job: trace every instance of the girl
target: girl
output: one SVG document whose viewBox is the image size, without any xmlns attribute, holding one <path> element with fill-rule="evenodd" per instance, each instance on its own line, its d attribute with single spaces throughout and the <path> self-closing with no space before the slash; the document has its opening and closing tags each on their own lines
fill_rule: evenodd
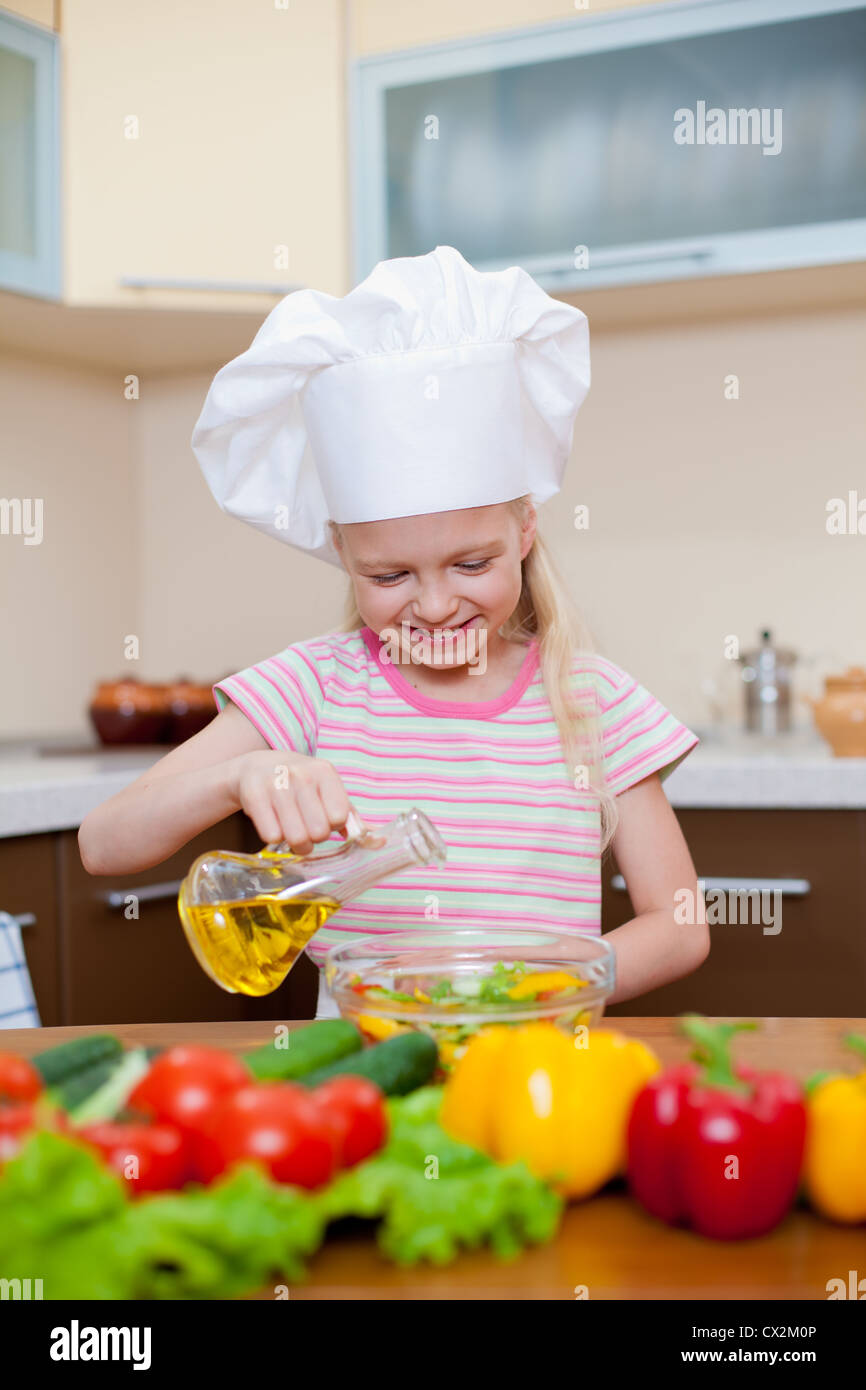
<svg viewBox="0 0 866 1390">
<path fill-rule="evenodd" d="M 284 840 L 299 854 L 343 832 L 352 810 L 373 827 L 414 804 L 430 816 L 449 848 L 444 867 L 404 871 L 336 912 L 307 948 L 319 966 L 330 946 L 352 934 L 437 925 L 543 926 L 599 933 L 601 855 L 612 845 L 637 915 L 608 936 L 617 956 L 614 1001 L 632 998 L 695 969 L 709 952 L 707 927 L 681 918 L 676 895 L 698 892 L 695 868 L 661 783 L 698 740 L 625 671 L 596 654 L 538 532 L 536 505 L 558 490 L 589 376 L 586 320 L 579 310 L 551 299 L 519 268 L 480 275 L 450 246 L 424 256 L 383 262 L 343 301 L 308 290 L 289 295 L 269 316 L 249 350 L 217 374 L 193 437 L 193 447 L 220 506 L 259 528 L 345 570 L 351 583 L 345 622 L 324 636 L 296 643 L 213 687 L 219 713 L 211 724 L 86 818 L 78 835 L 83 862 L 92 874 L 134 870 L 158 864 L 206 827 L 242 808 L 265 843 Z M 322 982 L 317 1017 L 336 1012 Z"/>
</svg>

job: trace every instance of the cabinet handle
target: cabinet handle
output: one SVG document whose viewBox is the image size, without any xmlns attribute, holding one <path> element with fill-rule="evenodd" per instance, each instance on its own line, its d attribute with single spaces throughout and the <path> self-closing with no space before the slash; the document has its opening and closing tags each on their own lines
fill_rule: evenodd
<svg viewBox="0 0 866 1390">
<path fill-rule="evenodd" d="M 707 890 L 777 892 L 788 897 L 806 897 L 811 890 L 811 883 L 806 879 L 770 878 L 754 878 L 708 877 L 697 880 Z M 611 878 L 611 887 L 616 891 L 627 892 L 626 884 L 623 875 L 617 874 Z"/>
<path fill-rule="evenodd" d="M 35 925 L 37 921 L 35 914 L 29 913 L 13 914 L 7 914 L 16 922 L 19 928 L 22 928 Z"/>
<path fill-rule="evenodd" d="M 117 281 L 123 288 L 162 289 L 169 290 L 232 293 L 252 293 L 283 297 L 288 293 L 304 287 L 298 284 L 285 284 L 270 282 L 248 281 L 227 281 L 200 279 L 169 278 L 150 276 L 124 275 Z"/>
<path fill-rule="evenodd" d="M 182 880 L 111 891 L 105 895 L 105 902 L 112 910 L 118 910 L 125 907 L 127 898 L 134 897 L 140 902 L 165 900 L 177 896 L 181 888 Z"/>
</svg>

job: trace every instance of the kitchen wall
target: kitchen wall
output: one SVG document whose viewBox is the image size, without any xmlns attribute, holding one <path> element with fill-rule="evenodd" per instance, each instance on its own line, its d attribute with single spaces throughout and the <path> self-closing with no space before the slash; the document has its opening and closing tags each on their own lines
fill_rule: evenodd
<svg viewBox="0 0 866 1390">
<path fill-rule="evenodd" d="M 866 536 L 827 536 L 825 503 L 858 487 L 865 497 L 862 384 L 866 353 L 866 310 L 834 307 L 597 330 L 589 303 L 594 385 L 577 423 L 574 453 L 565 488 L 541 513 L 561 568 L 607 654 L 631 671 L 689 723 L 704 724 L 708 713 L 699 680 L 720 666 L 723 637 L 733 632 L 746 644 L 763 624 L 802 653 L 824 652 L 824 664 L 866 663 L 862 602 Z M 208 387 L 208 374 L 151 376 L 135 405 L 122 401 L 115 378 L 18 363 L 0 366 L 4 427 L 20 488 L 44 481 L 57 516 L 66 506 L 88 522 L 27 552 L 0 545 L 0 586 L 14 595 L 15 669 L 12 686 L 0 692 L 0 733 L 84 729 L 86 696 L 95 678 L 119 673 L 124 635 L 136 631 L 142 644 L 136 672 L 148 678 L 217 677 L 335 624 L 341 614 L 344 576 L 222 516 L 200 477 L 188 440 Z M 421 6 L 358 0 L 345 11 L 350 50 L 358 54 L 576 15 L 573 5 L 514 0 Z M 309 132 L 310 150 L 320 162 L 345 156 L 314 126 Z M 342 242 L 324 288 L 349 289 Z M 590 506 L 590 530 L 576 532 L 571 521 L 577 503 Z M 739 400 L 724 398 L 727 375 L 739 378 Z"/>
<path fill-rule="evenodd" d="M 138 555 L 141 536 L 136 498 L 137 474 L 132 446 L 129 412 L 115 381 L 83 370 L 1 357 L 0 368 L 0 497 L 42 500 L 42 540 L 28 545 L 23 535 L 0 535 L 0 737 L 84 728 L 87 693 L 97 675 L 120 671 L 123 634 L 135 631 L 138 611 Z"/>
<path fill-rule="evenodd" d="M 862 391 L 866 349 L 866 313 L 816 313 L 594 334 L 593 387 L 577 422 L 573 454 L 563 491 L 540 512 L 564 577 L 584 609 L 604 650 L 689 720 L 703 724 L 708 714 L 699 681 L 721 665 L 724 636 L 737 633 L 745 646 L 763 624 L 804 654 L 825 653 L 829 662 L 866 661 L 866 633 L 860 612 L 866 566 L 866 536 L 827 535 L 825 501 L 859 485 L 866 496 L 862 462 L 866 436 Z M 338 621 L 344 576 L 219 514 L 186 444 L 208 386 L 206 378 L 155 383 L 139 413 L 138 452 L 141 487 L 141 626 L 148 665 L 154 674 L 168 674 L 184 663 L 200 675 L 248 664 Z M 589 530 L 574 530 L 574 506 L 589 505 Z M 725 377 L 739 377 L 739 400 L 725 399 Z"/>
</svg>

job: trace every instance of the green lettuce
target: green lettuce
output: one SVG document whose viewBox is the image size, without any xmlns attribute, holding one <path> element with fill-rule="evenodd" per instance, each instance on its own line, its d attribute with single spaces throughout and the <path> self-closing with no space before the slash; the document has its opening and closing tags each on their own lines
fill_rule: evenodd
<svg viewBox="0 0 866 1390">
<path fill-rule="evenodd" d="M 120 1179 L 92 1153 L 57 1132 L 37 1132 L 5 1167 L 0 1183 L 0 1278 L 41 1278 L 46 1299 L 222 1299 L 250 1293 L 276 1282 L 301 1282 L 308 1258 L 320 1247 L 330 1223 L 348 1216 L 375 1220 L 378 1246 L 386 1257 L 406 1267 L 424 1260 L 443 1266 L 461 1251 L 487 1245 L 501 1258 L 513 1258 L 525 1245 L 550 1240 L 557 1228 L 563 1202 L 520 1163 L 501 1165 L 449 1136 L 438 1123 L 441 1088 L 428 1087 L 388 1102 L 390 1134 L 384 1149 L 314 1193 L 273 1183 L 259 1168 L 246 1164 L 213 1185 L 128 1200 Z"/>
</svg>

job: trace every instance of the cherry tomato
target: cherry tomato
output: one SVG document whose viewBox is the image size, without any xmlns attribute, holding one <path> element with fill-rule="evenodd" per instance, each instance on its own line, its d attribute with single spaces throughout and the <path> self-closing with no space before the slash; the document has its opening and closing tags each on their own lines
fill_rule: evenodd
<svg viewBox="0 0 866 1390">
<path fill-rule="evenodd" d="M 191 1176 L 192 1155 L 189 1138 L 173 1125 L 161 1124 L 148 1125 L 105 1122 L 82 1127 L 76 1135 L 95 1147 L 114 1171 L 127 1182 L 131 1191 L 137 1193 L 181 1188 Z"/>
<path fill-rule="evenodd" d="M 344 1076 L 324 1083 L 314 1089 L 312 1095 L 324 1118 L 333 1127 L 338 1145 L 339 1163 L 341 1167 L 351 1167 L 381 1148 L 387 1135 L 387 1116 L 383 1094 L 377 1086 L 363 1077 Z"/>
<path fill-rule="evenodd" d="M 196 1136 L 196 1164 L 198 1176 L 208 1183 L 237 1162 L 258 1160 L 275 1181 L 313 1189 L 329 1181 L 337 1169 L 338 1145 L 332 1130 L 322 1122 L 320 1111 L 309 1091 L 294 1083 L 275 1082 L 247 1086 L 223 1098 L 211 1118 L 207 1131 Z"/>
<path fill-rule="evenodd" d="M 0 1053 L 0 1098 L 16 1101 L 28 1101 L 35 1100 L 44 1088 L 41 1076 L 37 1069 L 26 1059 L 10 1053 Z"/>
<path fill-rule="evenodd" d="M 131 1108 L 188 1132 L 196 1132 L 206 1125 L 217 1104 L 222 1098 L 250 1082 L 249 1072 L 237 1058 L 228 1053 L 212 1048 L 182 1045 L 170 1048 L 155 1060 L 150 1069 L 131 1093 L 128 1103 Z"/>
</svg>

